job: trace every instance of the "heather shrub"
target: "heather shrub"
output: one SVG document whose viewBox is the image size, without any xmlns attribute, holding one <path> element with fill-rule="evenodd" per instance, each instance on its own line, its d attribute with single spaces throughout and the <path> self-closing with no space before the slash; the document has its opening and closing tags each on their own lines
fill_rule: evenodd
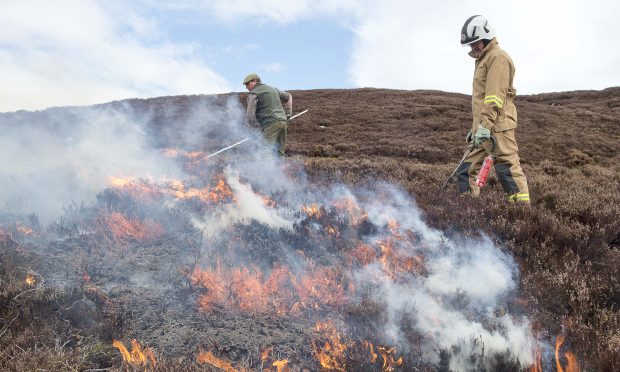
<svg viewBox="0 0 620 372">
<path fill-rule="evenodd" d="M 429 224 L 450 234 L 474 236 L 484 233 L 492 237 L 499 245 L 511 251 L 520 266 L 521 278 L 521 299 L 533 320 L 545 325 L 550 338 L 564 328 L 583 364 L 595 370 L 613 370 L 620 362 L 620 352 L 617 347 L 620 333 L 620 319 L 618 311 L 620 295 L 620 253 L 617 248 L 620 229 L 620 194 L 613 190 L 618 190 L 618 173 L 611 169 L 590 165 L 580 168 L 565 168 L 546 161 L 540 166 L 526 167 L 532 198 L 530 207 L 507 202 L 499 184 L 490 181 L 479 198 L 461 197 L 456 194 L 453 184 L 448 191 L 441 191 L 439 187 L 452 170 L 450 166 L 437 166 L 409 161 L 400 161 L 389 158 L 367 158 L 358 160 L 338 159 L 310 159 L 307 164 L 315 178 L 331 181 L 340 181 L 352 184 L 364 184 L 362 174 L 378 179 L 386 179 L 402 186 L 413 194 Z"/>
<path fill-rule="evenodd" d="M 592 163 L 593 160 L 591 156 L 577 149 L 570 149 L 567 154 L 565 159 L 566 163 L 569 167 L 574 167 L 583 166 Z"/>
<path fill-rule="evenodd" d="M 374 188 L 376 180 L 385 180 L 400 186 L 414 197 L 426 222 L 450 236 L 467 237 L 489 236 L 497 246 L 513 255 L 519 267 L 519 284 L 511 311 L 529 316 L 540 339 L 551 342 L 556 334 L 564 332 L 583 370 L 608 371 L 620 370 L 620 174 L 618 144 L 620 133 L 620 87 L 600 91 L 556 93 L 516 97 L 520 123 L 516 133 L 532 199 L 531 206 L 510 203 L 493 176 L 478 198 L 457 196 L 454 184 L 444 191 L 440 187 L 459 162 L 465 148 L 464 138 L 471 125 L 471 96 L 431 91 L 402 91 L 377 89 L 294 91 L 296 106 L 312 108 L 291 125 L 287 151 L 303 161 L 313 184 L 344 183 L 353 187 Z M 123 363 L 116 349 L 111 347 L 111 335 L 124 325 L 104 310 L 105 297 L 93 286 L 64 289 L 27 284 L 25 277 L 32 273 L 39 282 L 44 278 L 33 270 L 46 264 L 25 254 L 25 246 L 0 233 L 0 370 L 42 370 L 135 369 Z M 50 232 L 67 239 L 61 242 L 51 242 L 49 248 L 74 252 L 77 265 L 94 275 L 116 275 L 99 270 L 102 261 L 132 250 L 131 239 L 111 239 L 104 229 L 95 230 L 97 219 L 86 219 L 77 213 L 49 226 Z M 153 115 L 151 132 L 163 147 L 165 133 L 199 97 L 164 97 L 156 99 L 125 102 Z M 161 359 L 153 370 L 166 371 L 203 370 L 212 368 L 180 355 L 182 344 L 169 357 Z M 134 210 L 122 210 L 127 201 L 105 193 L 101 203 L 111 208 L 109 216 L 143 217 Z M 246 336 L 226 328 L 218 338 L 213 332 L 214 341 Z M 236 328 L 241 318 L 223 311 L 215 315 L 213 325 L 229 314 Z M 117 296 L 128 303 L 127 313 L 133 315 L 132 298 L 120 289 Z M 447 353 L 442 349 L 438 369 L 447 370 Z M 127 319 L 125 334 L 135 331 L 137 319 Z M 497 362 L 497 370 L 517 370 L 516 366 Z M 220 95 L 212 101 L 223 106 L 226 96 Z M 162 314 L 139 314 L 155 321 Z M 166 116 L 167 107 L 174 107 L 174 117 Z M 165 324 L 173 330 L 179 325 L 173 321 Z M 232 349 L 229 345 L 219 345 L 219 350 Z M 165 250 L 175 253 L 172 242 Z M 259 319 L 249 319 L 253 328 Z M 244 103 L 245 95 L 237 95 Z M 107 236 L 100 244 L 97 239 Z"/>
<path fill-rule="evenodd" d="M 117 356 L 110 343 L 101 343 L 100 338 L 105 336 L 104 328 L 111 330 L 110 325 L 104 322 L 93 302 L 80 289 L 58 290 L 46 287 L 44 277 L 28 268 L 32 265 L 19 249 L 19 244 L 6 236 L 0 239 L 0 319 L 0 369 L 8 371 L 33 371 L 37 370 L 68 371 L 80 371 L 92 368 L 106 367 L 111 365 Z"/>
</svg>

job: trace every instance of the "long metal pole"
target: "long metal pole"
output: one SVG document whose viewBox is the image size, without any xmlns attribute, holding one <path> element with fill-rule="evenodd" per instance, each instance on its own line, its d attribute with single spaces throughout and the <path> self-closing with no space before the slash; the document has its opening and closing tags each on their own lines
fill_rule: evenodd
<svg viewBox="0 0 620 372">
<path fill-rule="evenodd" d="M 291 120 L 297 117 L 302 115 L 303 114 L 304 114 L 310 110 L 307 109 L 295 115 L 290 117 L 289 120 Z"/>
<path fill-rule="evenodd" d="M 456 173 L 459 169 L 461 165 L 467 157 L 473 150 L 474 148 L 473 144 L 469 145 L 471 146 L 468 146 L 467 150 L 458 164 L 452 173 L 442 186 L 440 190 L 443 190 L 450 184 L 454 181 L 454 177 Z"/>
<path fill-rule="evenodd" d="M 207 158 L 213 157 L 214 156 L 222 152 L 239 145 L 240 144 L 249 140 L 251 138 L 249 137 L 237 142 L 236 143 L 224 148 L 217 151 L 213 153 L 208 155 Z"/>
<path fill-rule="evenodd" d="M 206 158 L 210 158 L 220 153 L 239 145 L 242 143 L 247 141 L 251 139 L 251 137 L 248 137 L 244 139 L 233 144 L 229 146 L 219 150 L 213 153 L 208 155 Z M 295 115 L 290 117 L 289 120 L 291 120 L 304 114 L 310 110 L 307 109 Z"/>
</svg>

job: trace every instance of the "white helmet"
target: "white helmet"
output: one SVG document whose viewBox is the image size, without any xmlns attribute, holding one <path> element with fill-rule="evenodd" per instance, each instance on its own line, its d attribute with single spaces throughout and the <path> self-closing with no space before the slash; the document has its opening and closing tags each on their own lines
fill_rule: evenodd
<svg viewBox="0 0 620 372">
<path fill-rule="evenodd" d="M 466 21 L 462 28 L 461 35 L 461 44 L 465 46 L 482 39 L 490 40 L 495 37 L 495 33 L 494 29 L 490 26 L 486 17 L 479 15 L 474 15 L 466 20 Z"/>
</svg>

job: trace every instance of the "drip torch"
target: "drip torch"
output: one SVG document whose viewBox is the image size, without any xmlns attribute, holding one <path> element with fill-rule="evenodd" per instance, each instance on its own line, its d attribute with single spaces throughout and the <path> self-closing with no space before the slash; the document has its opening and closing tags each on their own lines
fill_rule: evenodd
<svg viewBox="0 0 620 372">
<path fill-rule="evenodd" d="M 490 154 L 485 157 L 482 164 L 481 168 L 478 173 L 476 180 L 476 184 L 479 188 L 483 188 L 491 171 L 491 169 L 494 163 L 494 157 L 493 152 L 494 153 L 496 147 L 496 143 L 494 137 L 490 137 L 492 144 L 492 148 Z"/>
<path fill-rule="evenodd" d="M 487 178 L 490 173 L 491 168 L 494 162 L 494 157 L 493 153 L 495 152 L 496 144 L 494 137 L 490 137 L 492 144 L 491 152 L 484 160 L 481 168 L 478 174 L 476 181 L 476 186 L 482 187 L 485 185 Z M 460 161 L 452 173 L 442 186 L 442 190 L 452 183 L 455 179 L 456 173 L 464 161 L 475 148 L 472 142 L 468 147 L 465 153 Z"/>
<path fill-rule="evenodd" d="M 489 156 L 485 157 L 481 168 L 477 176 L 476 181 L 476 185 L 481 188 L 486 184 L 487 178 L 490 173 L 491 168 L 494 162 L 493 158 L 490 154 Z"/>
</svg>

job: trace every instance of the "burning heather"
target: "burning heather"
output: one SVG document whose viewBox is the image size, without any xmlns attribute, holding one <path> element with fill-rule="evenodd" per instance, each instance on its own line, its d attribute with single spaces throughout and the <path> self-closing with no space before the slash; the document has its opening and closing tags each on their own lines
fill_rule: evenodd
<svg viewBox="0 0 620 372">
<path fill-rule="evenodd" d="M 26 141 L 22 148 L 11 147 L 22 156 L 3 173 L 2 202 L 15 208 L 3 215 L 0 237 L 5 242 L 21 241 L 19 251 L 33 261 L 44 260 L 37 274 L 25 270 L 24 290 L 80 290 L 85 294 L 60 309 L 71 323 L 87 330 L 91 337 L 101 337 L 116 349 L 116 362 L 140 369 L 155 369 L 167 360 L 183 360 L 225 371 L 356 370 L 492 370 L 499 365 L 538 372 L 552 357 L 547 344 L 537 340 L 527 315 L 518 304 L 518 270 L 512 256 L 485 236 L 467 237 L 430 228 L 413 198 L 397 186 L 377 181 L 358 188 L 332 182 L 309 181 L 302 163 L 293 159 L 274 159 L 257 139 L 211 159 L 208 154 L 251 134 L 239 124 L 242 112 L 234 97 L 219 102 L 200 98 L 181 120 L 174 109 L 164 115 L 134 111 L 125 105 L 39 113 L 35 124 L 5 123 L 12 141 Z M 576 356 L 569 351 L 559 352 L 564 339 L 559 339 L 554 354 L 558 370 L 577 371 Z M 120 339 L 131 339 L 129 351 Z"/>
<path fill-rule="evenodd" d="M 112 342 L 113 346 L 117 348 L 121 354 L 124 362 L 130 365 L 141 367 L 149 367 L 147 366 L 156 367 L 156 359 L 153 350 L 147 347 L 143 349 L 137 341 L 134 338 L 131 342 L 131 351 L 129 351 L 121 341 L 115 340 Z"/>
</svg>

